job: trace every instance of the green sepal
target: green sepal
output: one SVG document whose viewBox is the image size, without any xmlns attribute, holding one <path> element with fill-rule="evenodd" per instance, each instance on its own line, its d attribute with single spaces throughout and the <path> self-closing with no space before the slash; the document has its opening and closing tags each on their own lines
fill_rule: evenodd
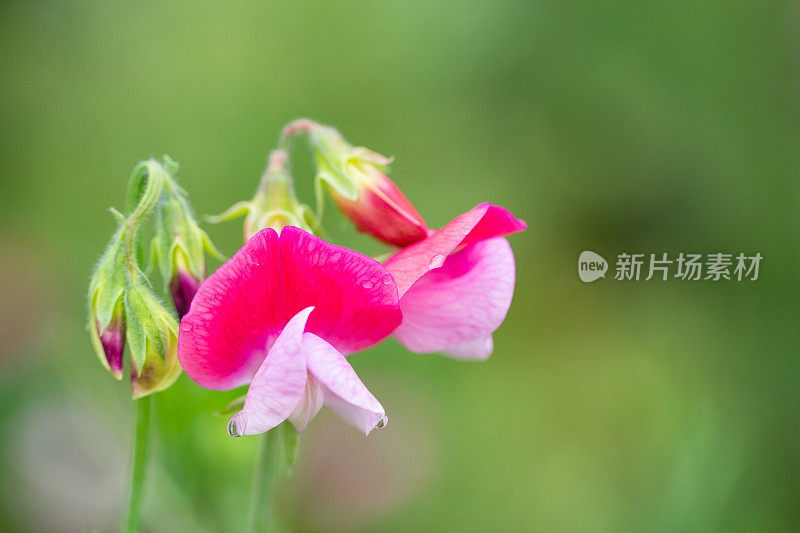
<svg viewBox="0 0 800 533">
<path fill-rule="evenodd" d="M 127 290 L 125 296 L 126 332 L 126 341 L 133 363 L 137 370 L 141 370 L 145 365 L 147 353 L 147 336 L 145 322 L 145 317 L 142 316 L 143 312 L 143 305 L 138 290 Z"/>
<path fill-rule="evenodd" d="M 89 304 L 90 322 L 97 321 L 101 331 L 108 326 L 112 318 L 115 306 L 123 293 L 125 285 L 125 268 L 124 257 L 122 252 L 123 242 L 122 225 L 115 232 L 97 264 L 91 279 L 89 289 Z"/>
<path fill-rule="evenodd" d="M 219 251 L 213 243 L 208 235 L 204 230 L 200 230 L 201 237 L 204 249 L 213 257 L 218 260 L 223 261 L 227 260 L 226 256 Z"/>
<path fill-rule="evenodd" d="M 147 186 L 148 176 L 148 172 L 144 171 L 141 171 L 141 164 L 135 168 L 129 180 L 126 196 L 125 207 L 126 212 L 130 214 L 136 207 L 143 195 Z"/>
<path fill-rule="evenodd" d="M 207 215 L 203 218 L 210 223 L 215 224 L 236 219 L 246 215 L 252 210 L 252 204 L 248 201 L 241 201 L 236 203 L 226 210 L 217 215 Z"/>
<path fill-rule="evenodd" d="M 156 223 L 156 235 L 152 244 L 154 254 L 164 281 L 168 283 L 181 271 L 187 272 L 199 280 L 204 279 L 206 271 L 205 262 L 205 252 L 221 260 L 223 256 L 213 244 L 207 233 L 200 229 L 193 215 L 184 191 L 170 178 L 158 207 Z"/>
<path fill-rule="evenodd" d="M 116 221 L 120 227 L 124 225 L 125 223 L 125 217 L 123 214 L 113 207 L 109 208 L 109 212 L 111 212 Z"/>
<path fill-rule="evenodd" d="M 148 347 L 164 361 L 167 357 L 167 349 L 170 336 L 178 337 L 178 322 L 167 309 L 145 285 L 138 283 L 130 283 L 126 291 L 125 298 L 125 309 L 127 324 L 126 334 L 132 358 L 138 370 L 143 369 L 147 359 Z"/>
<path fill-rule="evenodd" d="M 323 183 L 332 189 L 338 194 L 352 201 L 356 200 L 358 196 L 358 191 L 355 184 L 352 183 L 342 171 L 334 171 L 328 164 L 324 157 L 320 156 L 317 157 L 317 180 L 321 183 Z"/>
</svg>

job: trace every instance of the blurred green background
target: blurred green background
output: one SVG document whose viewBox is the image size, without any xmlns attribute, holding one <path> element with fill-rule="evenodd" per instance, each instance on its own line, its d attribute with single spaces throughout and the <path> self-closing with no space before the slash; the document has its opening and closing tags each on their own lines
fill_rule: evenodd
<svg viewBox="0 0 800 533">
<path fill-rule="evenodd" d="M 387 410 L 391 425 L 366 437 L 324 412 L 302 437 L 299 463 L 279 493 L 278 518 L 286 531 L 534 530 L 547 531 L 787 531 L 800 529 L 799 215 L 798 154 L 800 12 L 794 3 L 673 3 L 655 4 L 503 2 L 298 2 L 282 4 L 61 4 L 0 3 L 0 530 L 116 530 L 121 510 L 133 410 L 127 385 L 113 381 L 97 362 L 85 330 L 85 293 L 91 268 L 115 227 L 108 206 L 122 206 L 129 171 L 141 159 L 167 153 L 181 164 L 180 178 L 199 213 L 214 214 L 252 194 L 283 123 L 305 115 L 339 128 L 350 141 L 396 157 L 392 176 L 434 228 L 483 200 L 503 205 L 528 222 L 529 231 L 511 238 L 519 266 L 515 300 L 488 363 L 462 364 L 442 357 L 413 355 L 391 340 L 350 360 Z M 256 440 L 227 438 L 224 420 L 212 415 L 238 392 L 206 392 L 185 377 L 156 399 L 155 447 L 144 520 L 150 531 L 240 531 L 244 526 Z M 593 250 L 611 260 L 620 252 L 762 253 L 761 277 L 756 282 L 616 281 L 580 282 L 575 265 L 580 251 Z M 374 254 L 382 250 L 328 210 L 328 238 Z M 241 224 L 205 227 L 228 255 L 240 245 Z M 311 164 L 306 148 L 297 148 L 295 169 L 301 195 L 312 201 Z"/>
</svg>

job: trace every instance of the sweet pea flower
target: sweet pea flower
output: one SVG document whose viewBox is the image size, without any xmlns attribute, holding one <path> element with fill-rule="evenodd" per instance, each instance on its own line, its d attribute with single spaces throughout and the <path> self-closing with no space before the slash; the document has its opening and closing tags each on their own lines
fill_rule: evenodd
<svg viewBox="0 0 800 533">
<path fill-rule="evenodd" d="M 385 338 L 399 325 L 401 318 L 395 281 L 380 263 L 357 252 L 330 244 L 297 227 L 287 226 L 278 232 L 271 228 L 261 230 L 201 285 L 180 325 L 178 355 L 185 372 L 198 384 L 209 389 L 226 390 L 250 383 L 243 409 L 230 418 L 228 430 L 232 436 L 251 435 L 265 432 L 288 419 L 300 433 L 324 404 L 344 420 L 367 434 L 375 427 L 382 427 L 386 422 L 385 410 L 360 380 L 344 356 L 373 345 Z"/>
<path fill-rule="evenodd" d="M 417 353 L 441 352 L 459 359 L 487 359 L 493 350 L 492 334 L 504 320 L 511 303 L 515 281 L 515 265 L 513 253 L 507 240 L 502 236 L 524 230 L 527 226 L 502 207 L 484 203 L 457 217 L 440 230 L 431 231 L 427 238 L 402 249 L 387 260 L 385 266 L 397 282 L 403 321 L 393 335 L 408 349 Z"/>
</svg>

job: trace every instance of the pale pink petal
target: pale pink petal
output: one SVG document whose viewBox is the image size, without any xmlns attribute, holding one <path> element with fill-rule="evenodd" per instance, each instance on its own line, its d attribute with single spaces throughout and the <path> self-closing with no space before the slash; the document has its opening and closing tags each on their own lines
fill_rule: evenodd
<svg viewBox="0 0 800 533">
<path fill-rule="evenodd" d="M 527 226 L 523 221 L 516 219 L 507 209 L 487 203 L 483 203 L 455 218 L 442 229 L 431 232 L 429 237 L 404 248 L 392 256 L 385 264 L 386 268 L 394 276 L 401 297 L 419 279 L 429 271 L 442 265 L 445 259 L 458 248 L 486 239 L 524 230 Z"/>
<path fill-rule="evenodd" d="M 493 350 L 493 339 L 491 334 L 485 334 L 470 340 L 454 345 L 448 347 L 442 350 L 443 353 L 457 359 L 466 360 L 486 360 L 491 354 Z"/>
<path fill-rule="evenodd" d="M 332 245 L 298 228 L 286 226 L 279 236 L 273 229 L 266 229 L 253 236 L 235 256 L 219 268 L 200 286 L 189 311 L 181 321 L 178 349 L 181 364 L 191 378 L 203 387 L 220 390 L 247 384 L 261 364 L 267 351 L 292 316 L 310 305 L 316 308 L 308 321 L 307 330 L 325 338 L 341 352 L 350 353 L 371 346 L 389 335 L 402 320 L 394 278 L 377 261 L 349 249 Z"/>
<path fill-rule="evenodd" d="M 313 334 L 305 333 L 303 342 L 303 346 L 309 374 L 318 381 L 324 391 L 324 404 L 345 421 L 366 434 L 376 427 L 384 427 L 387 422 L 385 411 L 378 401 L 367 389 L 343 355 L 327 342 Z"/>
<path fill-rule="evenodd" d="M 228 432 L 233 436 L 251 435 L 266 432 L 290 417 L 301 402 L 306 391 L 307 371 L 305 358 L 301 347 L 303 340 L 303 331 L 313 306 L 303 310 L 291 319 L 276 340 L 253 379 L 247 393 L 243 409 L 234 415 L 228 423 Z"/>
<path fill-rule="evenodd" d="M 322 407 L 324 400 L 324 392 L 318 381 L 309 373 L 307 373 L 306 389 L 300 401 L 291 415 L 290 414 L 289 420 L 298 433 L 303 433 L 311 419 L 313 419 Z"/>
<path fill-rule="evenodd" d="M 429 272 L 417 281 L 401 300 L 404 321 L 393 334 L 408 350 L 419 353 L 449 351 L 456 356 L 465 353 L 459 346 L 466 342 L 485 337 L 498 328 L 506 316 L 512 299 L 515 280 L 515 268 L 513 252 L 507 240 L 501 236 L 471 244 L 448 257 L 442 266 Z M 468 353 L 470 358 L 488 357 L 485 341 L 482 348 Z"/>
</svg>

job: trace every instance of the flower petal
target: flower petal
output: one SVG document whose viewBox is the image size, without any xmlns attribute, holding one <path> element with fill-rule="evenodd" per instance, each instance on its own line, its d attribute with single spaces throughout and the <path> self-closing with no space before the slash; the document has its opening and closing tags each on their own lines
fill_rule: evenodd
<svg viewBox="0 0 800 533">
<path fill-rule="evenodd" d="M 487 358 L 491 350 L 491 344 L 487 344 L 486 337 L 499 327 L 506 315 L 512 299 L 515 280 L 515 267 L 513 253 L 507 239 L 500 237 L 495 237 L 468 246 L 448 257 L 442 266 L 431 271 L 422 277 L 400 300 L 404 319 L 393 335 L 409 350 L 419 353 L 443 351 L 456 357 Z"/>
<path fill-rule="evenodd" d="M 307 374 L 305 357 L 301 348 L 304 330 L 309 316 L 314 308 L 308 307 L 300 312 L 291 319 L 276 340 L 254 377 L 247 393 L 243 409 L 231 417 L 227 427 L 231 436 L 253 435 L 268 431 L 291 416 L 301 401 L 306 390 Z"/>
<path fill-rule="evenodd" d="M 442 350 L 443 353 L 457 359 L 468 360 L 485 360 L 490 356 L 493 350 L 493 339 L 491 334 L 485 334 L 470 340 L 449 347 Z"/>
<path fill-rule="evenodd" d="M 308 305 L 315 305 L 316 309 L 309 319 L 306 331 L 323 338 L 341 352 L 347 354 L 367 348 L 386 338 L 402 320 L 395 281 L 382 265 L 373 259 L 347 248 L 332 245 L 296 227 L 286 227 L 281 232 L 284 254 L 284 279 L 283 288 L 285 305 L 295 312 Z"/>
<path fill-rule="evenodd" d="M 384 427 L 388 420 L 381 405 L 365 386 L 342 354 L 327 342 L 313 334 L 306 333 L 302 342 L 309 374 L 321 385 L 324 395 L 324 404 L 346 422 L 367 434 L 376 427 Z"/>
<path fill-rule="evenodd" d="M 446 258 L 458 248 L 490 238 L 509 234 L 524 230 L 527 226 L 523 221 L 516 219 L 507 209 L 487 203 L 483 203 L 455 218 L 442 229 L 432 232 L 429 237 L 400 250 L 385 263 L 386 268 L 395 278 L 401 298 L 415 282 L 432 269 L 440 267 Z"/>
<path fill-rule="evenodd" d="M 210 276 L 200 287 L 190 309 L 181 322 L 178 351 L 181 363 L 189 376 L 203 387 L 220 390 L 233 388 L 248 383 L 262 362 L 269 348 L 291 317 L 308 306 L 315 306 L 306 329 L 323 337 L 343 353 L 350 353 L 371 346 L 389 335 L 401 321 L 395 279 L 376 261 L 350 249 L 332 245 L 298 228 L 289 226 L 282 229 L 280 236 L 272 229 L 263 230 L 251 238 L 239 252 Z"/>
<path fill-rule="evenodd" d="M 311 419 L 313 419 L 322 407 L 324 400 L 324 392 L 320 384 L 312 375 L 307 373 L 306 389 L 295 409 L 289 417 L 289 421 L 291 422 L 297 433 L 303 433 Z"/>
</svg>

